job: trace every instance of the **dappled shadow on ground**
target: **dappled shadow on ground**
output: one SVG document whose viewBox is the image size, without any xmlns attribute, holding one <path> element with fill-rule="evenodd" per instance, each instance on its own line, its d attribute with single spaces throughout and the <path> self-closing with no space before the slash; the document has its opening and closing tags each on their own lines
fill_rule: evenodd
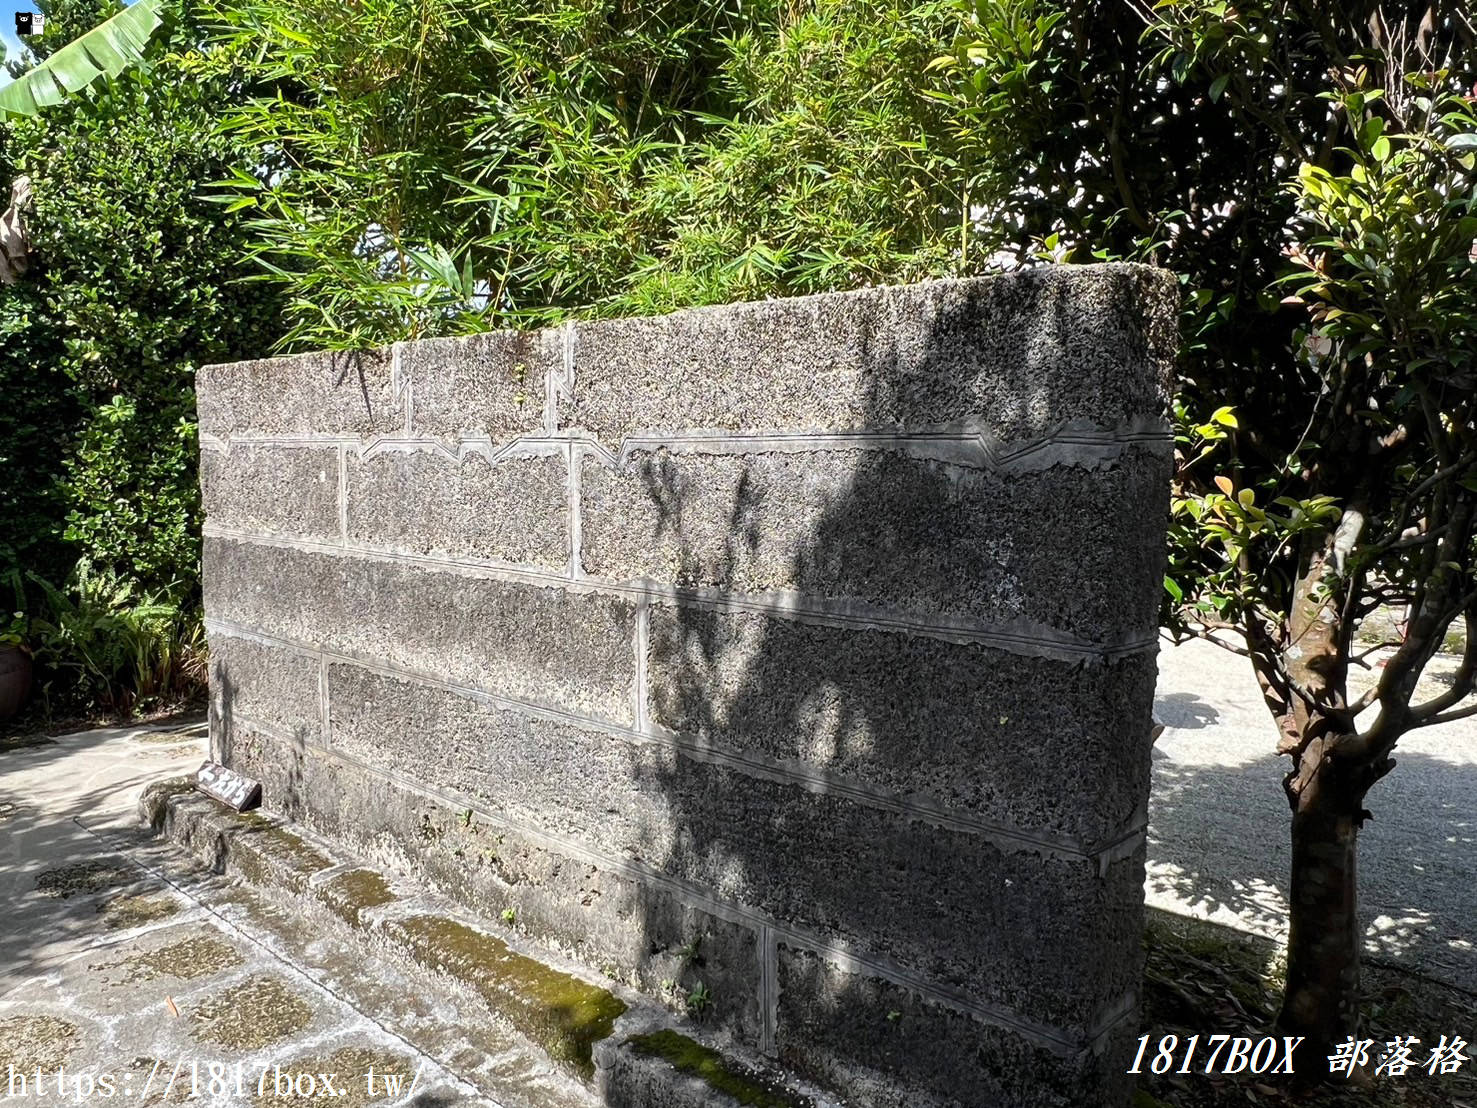
<svg viewBox="0 0 1477 1108">
<path fill-rule="evenodd" d="M 1220 717 L 1219 711 L 1193 693 L 1176 692 L 1154 699 L 1154 716 L 1168 727 L 1179 729 L 1195 729 L 1207 727 L 1217 722 Z"/>
<path fill-rule="evenodd" d="M 1150 1057 L 1163 1036 L 1174 1035 L 1181 1059 L 1191 1036 L 1199 1035 L 1202 1046 L 1217 1034 L 1250 1037 L 1275 1036 L 1274 1025 L 1283 986 L 1282 950 L 1275 941 L 1164 912 L 1149 910 L 1145 939 L 1147 957 L 1140 1032 L 1150 1037 Z M 1332 1087 L 1316 1092 L 1294 1092 L 1286 1077 L 1244 1071 L 1231 1076 L 1208 1076 L 1201 1072 L 1155 1074 L 1147 1064 L 1137 1082 L 1142 1099 L 1135 1108 L 1445 1108 L 1477 1102 L 1477 1072 L 1468 1064 L 1452 1074 L 1430 1074 L 1419 1068 L 1399 1077 L 1376 1077 L 1373 1088 Z M 1463 1034 L 1477 1016 L 1477 996 L 1393 968 L 1367 964 L 1362 975 L 1362 1036 L 1372 1040 L 1372 1064 L 1392 1038 L 1412 1036 L 1423 1044 L 1414 1050 L 1418 1067 L 1444 1035 Z"/>
<path fill-rule="evenodd" d="M 45 744 L 0 754 L 0 900 L 7 908 L 0 920 L 0 998 L 18 999 L 16 991 L 73 944 L 90 941 L 100 933 L 100 914 L 117 898 L 149 884 L 148 876 L 118 851 L 126 844 L 141 844 L 148 836 L 138 825 L 133 800 L 145 785 L 162 777 L 193 772 L 200 763 L 201 743 L 188 735 L 169 743 L 166 735 L 154 734 L 143 740 L 131 738 L 135 730 L 110 728 L 59 737 Z"/>
<path fill-rule="evenodd" d="M 137 714 L 53 717 L 37 694 L 33 691 L 30 701 L 17 716 L 0 723 L 0 756 L 10 750 L 49 744 L 59 737 L 113 730 L 127 730 L 145 727 L 156 728 L 182 728 L 206 721 L 206 708 L 203 695 L 199 698 L 153 711 Z M 5 771 L 0 761 L 0 774 Z"/>
<path fill-rule="evenodd" d="M 1477 852 L 1477 765 L 1396 749 L 1397 769 L 1373 788 L 1365 804 L 1375 815 L 1360 834 L 1360 906 L 1366 929 L 1366 957 L 1416 971 L 1477 993 Z M 1237 767 L 1178 761 L 1172 734 L 1156 750 L 1150 816 L 1149 903 L 1266 935 L 1285 935 L 1289 890 L 1290 812 L 1280 784 L 1289 761 L 1271 754 Z M 1273 742 L 1269 722 L 1267 747 Z"/>
</svg>

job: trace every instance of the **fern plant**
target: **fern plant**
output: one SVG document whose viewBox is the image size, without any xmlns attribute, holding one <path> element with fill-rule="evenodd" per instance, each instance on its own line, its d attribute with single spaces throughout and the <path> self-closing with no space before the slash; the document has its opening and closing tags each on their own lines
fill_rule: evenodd
<svg viewBox="0 0 1477 1108">
<path fill-rule="evenodd" d="M 42 686 L 48 704 L 94 704 L 107 712 L 124 713 L 188 695 L 203 684 L 205 673 L 203 635 L 197 615 L 157 595 L 141 595 L 131 583 L 95 569 L 86 561 L 79 563 L 63 589 L 33 574 L 28 575 L 43 595 L 45 612 L 29 621 L 35 659 L 48 675 Z"/>
</svg>

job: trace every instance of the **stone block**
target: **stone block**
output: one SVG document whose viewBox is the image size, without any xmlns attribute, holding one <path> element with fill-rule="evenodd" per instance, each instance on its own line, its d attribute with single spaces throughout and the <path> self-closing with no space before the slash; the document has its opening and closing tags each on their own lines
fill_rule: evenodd
<svg viewBox="0 0 1477 1108">
<path fill-rule="evenodd" d="M 661 785 L 667 809 L 664 871 L 769 916 L 887 960 L 929 982 L 966 991 L 985 1003 L 1070 1029 L 1082 1027 L 1136 986 L 1143 874 L 1142 857 L 1116 864 L 1100 879 L 1096 862 L 999 849 L 980 836 L 944 829 L 835 796 L 808 792 L 796 786 L 746 778 L 734 770 L 676 758 Z"/>
<path fill-rule="evenodd" d="M 265 724 L 308 740 L 322 737 L 320 682 L 320 663 L 316 657 L 216 631 L 209 634 L 211 731 L 213 741 L 229 740 L 239 719 Z"/>
<path fill-rule="evenodd" d="M 612 447 L 630 435 L 695 429 L 786 432 L 935 427 L 976 416 L 1006 440 L 1028 440 L 1067 420 L 1085 420 L 1101 426 L 1164 413 L 1176 342 L 1177 286 L 1171 274 L 1143 266 L 1109 266 L 1047 266 L 996 277 L 929 283 L 683 311 L 665 316 L 580 324 L 576 333 L 574 403 L 561 408 L 561 426 L 593 433 Z"/>
<path fill-rule="evenodd" d="M 649 612 L 648 710 L 653 723 L 732 751 L 802 764 L 991 823 L 1094 843 L 1122 832 L 1147 797 L 1150 768 L 1150 717 L 1157 666 L 1147 653 L 1091 667 L 894 632 L 848 630 L 753 614 L 712 612 L 686 606 L 654 605 Z"/>
<path fill-rule="evenodd" d="M 631 723 L 634 678 L 634 605 L 626 599 L 445 571 L 420 564 L 346 554 L 326 554 L 207 537 L 204 554 L 205 605 L 212 617 L 291 641 L 439 677 L 448 682 L 601 719 Z"/>
<path fill-rule="evenodd" d="M 575 835 L 590 840 L 592 822 L 606 824 L 601 844 L 613 855 L 640 858 L 651 852 L 633 811 L 631 777 L 639 770 L 640 750 L 619 738 L 488 704 L 419 682 L 374 673 L 356 665 L 331 664 L 328 671 L 331 747 L 351 757 L 479 800 L 510 819 L 550 834 Z"/>
<path fill-rule="evenodd" d="M 351 453 L 347 462 L 347 524 L 349 541 L 416 553 L 513 563 L 563 572 L 570 559 L 567 500 L 567 463 L 562 456 L 509 459 L 492 464 L 475 452 L 458 461 L 439 453 L 419 452 L 381 452 L 363 460 Z"/>
<path fill-rule="evenodd" d="M 636 744 L 480 704 L 441 690 L 336 666 L 329 674 L 333 745 L 359 758 L 478 799 L 519 824 L 577 841 L 606 857 L 634 860 L 728 900 L 892 958 L 920 973 L 1045 1019 L 1087 1020 L 1132 984 L 1112 959 L 1126 939 L 1135 951 L 1143 868 L 1120 862 L 1101 880 L 1094 862 L 1002 851 L 976 835 L 945 830 L 896 814 L 689 758 L 666 748 Z M 995 935 L 988 952 L 976 948 L 974 938 Z"/>
<path fill-rule="evenodd" d="M 590 574 L 619 580 L 647 576 L 663 581 L 749 593 L 780 590 L 851 600 L 920 617 L 965 616 L 1001 623 L 1024 618 L 1091 640 L 1154 632 L 1164 574 L 1161 535 L 1168 515 L 1168 461 L 1135 449 L 1114 465 L 1086 470 L 1062 466 L 1015 477 L 882 452 L 781 453 L 728 456 L 640 452 L 617 471 L 588 456 L 583 466 L 581 497 L 583 567 Z"/>
<path fill-rule="evenodd" d="M 1134 1079 L 1125 1073 L 1132 1061 L 1134 1021 L 1128 1018 L 1097 1048 L 1055 1049 L 1000 1025 L 936 1002 L 923 1000 L 913 991 L 869 974 L 848 972 L 814 952 L 781 946 L 778 956 L 779 997 L 776 1036 L 780 1061 L 842 1093 L 857 1108 L 1080 1108 L 1085 1105 L 1128 1103 Z"/>
<path fill-rule="evenodd" d="M 404 433 L 405 405 L 393 379 L 391 351 L 384 349 L 364 352 L 316 353 L 200 367 L 196 379 L 197 409 L 201 432 L 221 436 L 306 434 L 365 437 Z"/>
<path fill-rule="evenodd" d="M 531 332 L 506 331 L 455 338 L 425 339 L 402 346 L 402 367 L 412 385 L 412 431 L 419 436 L 432 436 L 447 440 L 486 436 L 499 445 L 541 429 L 544 409 L 546 372 L 563 366 L 559 332 Z"/>
<path fill-rule="evenodd" d="M 340 537 L 339 500 L 339 452 L 337 448 L 291 447 L 236 442 L 227 451 L 203 450 L 200 458 L 202 500 L 207 519 L 213 525 L 252 533 L 337 541 Z"/>
</svg>

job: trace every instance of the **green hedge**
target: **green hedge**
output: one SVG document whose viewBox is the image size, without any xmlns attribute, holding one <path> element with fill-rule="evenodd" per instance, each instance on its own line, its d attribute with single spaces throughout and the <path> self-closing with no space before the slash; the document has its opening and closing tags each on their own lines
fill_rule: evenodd
<svg viewBox="0 0 1477 1108">
<path fill-rule="evenodd" d="M 0 288 L 0 467 L 0 574 L 26 584 L 29 638 L 43 666 L 54 711 L 132 701 L 126 690 L 97 691 L 128 679 L 108 672 L 78 680 L 84 649 L 56 630 L 68 605 L 98 610 L 68 617 L 104 635 L 130 605 L 154 613 L 149 626 L 162 626 L 159 604 L 181 613 L 172 635 L 191 641 L 190 619 L 198 618 L 199 504 L 192 376 L 201 363 L 262 355 L 280 335 L 278 293 L 250 281 L 243 227 L 212 197 L 229 168 L 248 155 L 239 144 L 216 133 L 224 84 L 183 72 L 169 52 L 186 48 L 198 32 L 177 23 L 154 43 L 151 63 L 33 118 L 0 126 L 0 191 L 22 172 L 32 177 L 35 208 L 26 219 L 33 249 L 32 268 L 18 284 Z M 92 644 L 89 657 L 112 657 L 106 645 Z"/>
</svg>

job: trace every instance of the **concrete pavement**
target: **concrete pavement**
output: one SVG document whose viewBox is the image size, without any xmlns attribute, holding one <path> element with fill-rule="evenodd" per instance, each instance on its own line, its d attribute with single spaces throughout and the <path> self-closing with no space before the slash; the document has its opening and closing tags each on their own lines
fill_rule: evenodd
<svg viewBox="0 0 1477 1108">
<path fill-rule="evenodd" d="M 17 1103 L 81 1102 L 95 1096 L 144 1105 L 171 1103 L 225 1104 L 301 1099 L 310 1074 L 318 1097 L 329 1073 L 339 1105 L 492 1103 L 401 1037 L 360 1011 L 330 973 L 334 951 L 318 950 L 319 971 L 308 965 L 312 935 L 295 955 L 261 926 L 272 907 L 253 901 L 246 890 L 199 867 L 181 867 L 182 857 L 139 829 L 136 804 L 145 784 L 193 771 L 204 758 L 204 727 L 186 729 L 100 729 L 0 752 L 0 898 L 7 908 L 0 922 L 0 1094 Z M 394 995 L 396 974 L 385 969 L 381 989 Z"/>
</svg>

